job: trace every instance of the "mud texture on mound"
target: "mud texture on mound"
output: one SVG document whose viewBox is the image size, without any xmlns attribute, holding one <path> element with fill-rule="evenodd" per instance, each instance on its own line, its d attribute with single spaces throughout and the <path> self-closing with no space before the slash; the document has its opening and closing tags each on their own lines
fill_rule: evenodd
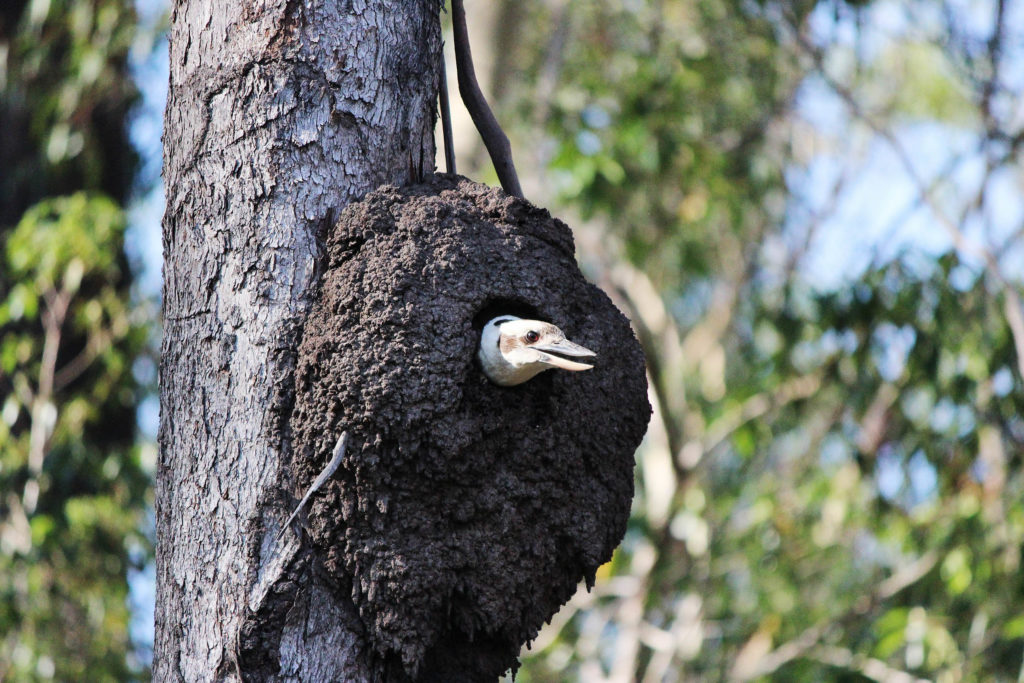
<svg viewBox="0 0 1024 683">
<path fill-rule="evenodd" d="M 602 291 L 585 281 L 575 262 L 570 229 L 543 209 L 457 176 L 437 175 L 412 188 L 383 187 L 345 209 L 327 243 L 328 261 L 319 301 L 305 324 L 297 372 L 296 404 L 292 417 L 294 493 L 302 493 L 324 466 L 341 431 L 350 431 L 350 449 L 337 473 L 315 498 L 307 522 L 315 553 L 338 589 L 356 604 L 385 680 L 491 681 L 516 664 L 519 650 L 571 596 L 581 578 L 591 582 L 598 566 L 607 561 L 624 534 L 633 492 L 633 457 L 650 417 L 643 355 L 627 321 Z M 568 337 L 598 353 L 595 369 L 577 374 L 553 369 L 519 386 L 504 389 L 487 381 L 475 357 L 483 323 L 502 313 L 553 321 Z"/>
</svg>

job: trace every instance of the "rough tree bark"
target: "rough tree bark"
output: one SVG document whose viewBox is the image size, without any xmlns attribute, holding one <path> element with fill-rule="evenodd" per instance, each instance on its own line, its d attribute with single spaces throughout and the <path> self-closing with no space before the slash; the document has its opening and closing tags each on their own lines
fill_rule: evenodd
<svg viewBox="0 0 1024 683">
<path fill-rule="evenodd" d="M 366 647 L 350 607 L 319 588 L 292 539 L 274 543 L 283 508 L 281 479 L 288 449 L 286 423 L 292 404 L 298 327 L 309 308 L 321 258 L 322 232 L 339 208 L 383 183 L 405 184 L 433 168 L 437 57 L 440 47 L 438 0 L 315 0 L 311 1 L 179 0 L 174 7 L 170 44 L 171 78 L 165 125 L 164 334 L 161 366 L 160 458 L 157 479 L 157 595 L 154 676 L 158 681 L 231 679 L 367 680 Z M 286 606 L 274 597 L 289 592 Z"/>
</svg>

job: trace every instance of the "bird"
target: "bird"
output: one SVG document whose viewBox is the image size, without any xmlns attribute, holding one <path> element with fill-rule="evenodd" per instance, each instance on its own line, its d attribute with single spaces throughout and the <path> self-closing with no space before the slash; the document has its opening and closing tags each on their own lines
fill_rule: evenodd
<svg viewBox="0 0 1024 683">
<path fill-rule="evenodd" d="M 558 327 L 548 322 L 524 319 L 509 315 L 494 317 L 484 326 L 477 355 L 485 375 L 492 382 L 501 386 L 512 386 L 524 383 L 545 370 L 556 368 L 572 371 L 591 370 L 592 365 L 571 360 L 565 356 L 580 358 L 596 357 L 595 353 L 584 347 L 569 340 Z"/>
</svg>

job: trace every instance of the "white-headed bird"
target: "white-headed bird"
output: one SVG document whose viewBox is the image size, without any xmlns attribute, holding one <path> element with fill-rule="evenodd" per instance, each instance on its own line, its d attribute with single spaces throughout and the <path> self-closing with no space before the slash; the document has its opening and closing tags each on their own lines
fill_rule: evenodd
<svg viewBox="0 0 1024 683">
<path fill-rule="evenodd" d="M 496 384 L 504 386 L 513 386 L 527 381 L 543 371 L 554 368 L 576 371 L 592 369 L 592 365 L 571 360 L 566 357 L 596 357 L 595 353 L 567 339 L 562 331 L 555 325 L 542 321 L 521 319 L 514 316 L 504 315 L 490 320 L 483 329 L 478 354 L 485 375 Z"/>
</svg>

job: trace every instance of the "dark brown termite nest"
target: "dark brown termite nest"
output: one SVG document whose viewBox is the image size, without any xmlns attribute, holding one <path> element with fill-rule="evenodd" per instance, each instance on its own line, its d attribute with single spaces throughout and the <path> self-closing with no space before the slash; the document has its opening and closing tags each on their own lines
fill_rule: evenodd
<svg viewBox="0 0 1024 683">
<path fill-rule="evenodd" d="M 292 418 L 294 491 L 302 493 L 325 465 L 341 432 L 351 435 L 346 455 L 333 479 L 315 496 L 307 520 L 313 550 L 345 599 L 353 599 L 386 680 L 493 680 L 516 663 L 520 649 L 572 595 L 581 578 L 592 584 L 596 569 L 609 558 L 625 532 L 633 491 L 633 457 L 650 417 L 643 355 L 626 319 L 601 290 L 585 281 L 577 265 L 570 228 L 541 208 L 456 175 L 435 175 L 417 187 L 384 187 L 345 209 L 327 243 L 328 261 L 319 299 L 306 321 L 299 356 L 295 410 Z M 593 371 L 548 371 L 517 387 L 497 387 L 483 375 L 476 357 L 482 325 L 501 313 L 553 322 L 572 340 L 598 353 Z"/>
</svg>

